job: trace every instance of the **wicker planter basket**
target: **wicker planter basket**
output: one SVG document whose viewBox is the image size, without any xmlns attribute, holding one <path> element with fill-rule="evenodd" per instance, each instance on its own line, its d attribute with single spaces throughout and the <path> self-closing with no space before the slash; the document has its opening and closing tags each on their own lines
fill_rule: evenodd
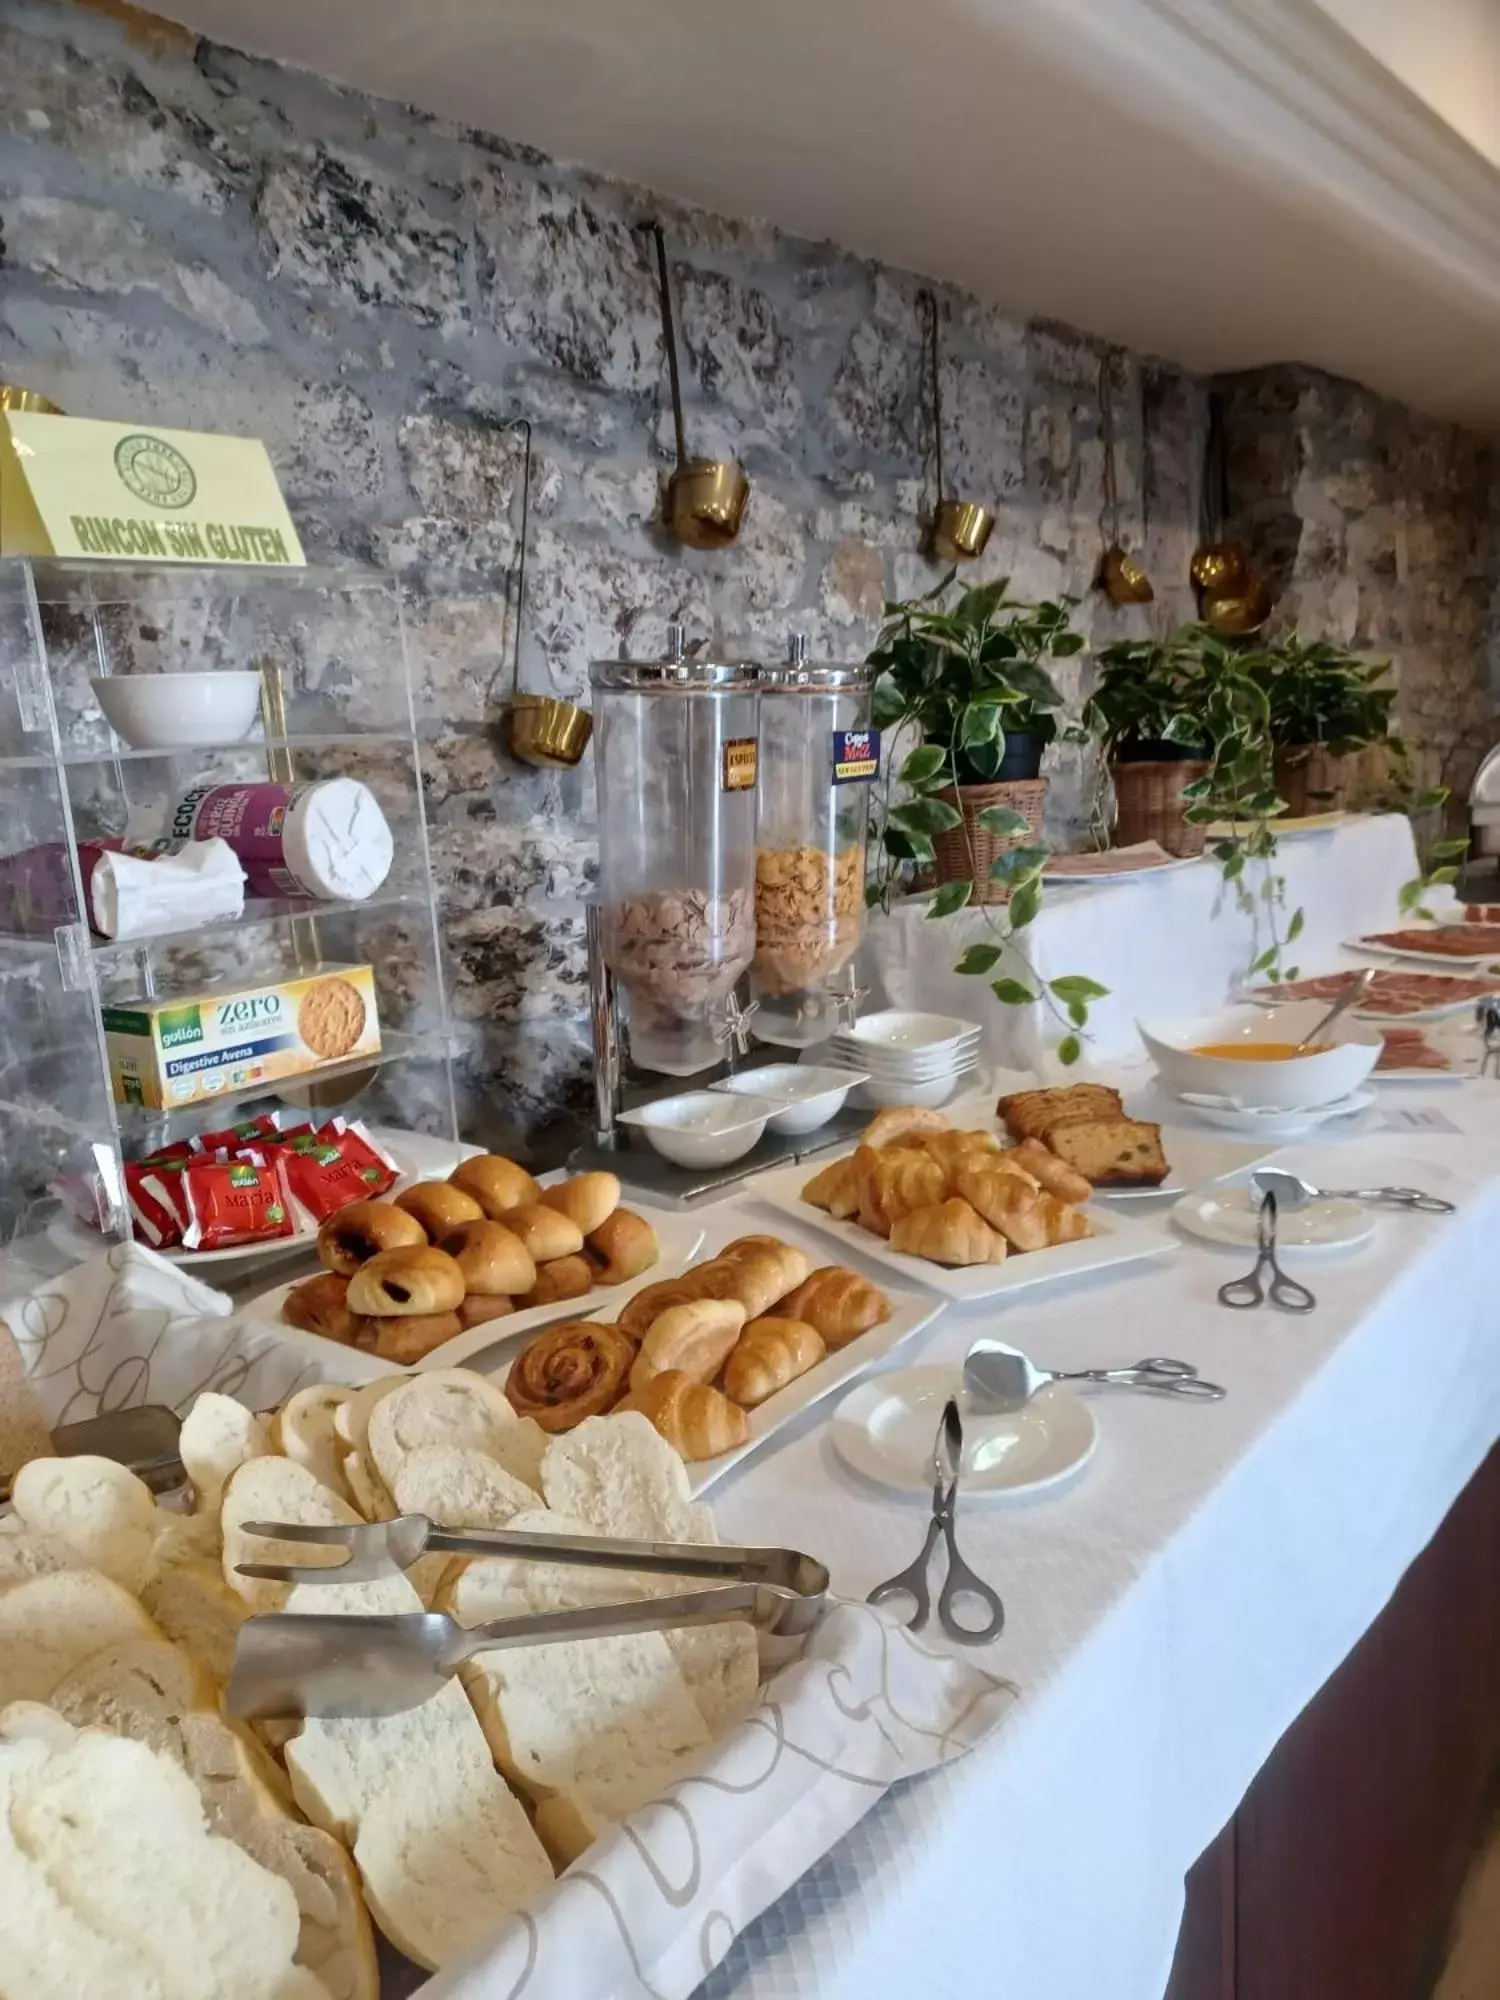
<svg viewBox="0 0 1500 2000">
<path fill-rule="evenodd" d="M 1020 846 L 1035 845 L 1040 838 L 1049 780 L 1039 778 L 946 788 L 936 795 L 962 812 L 964 825 L 933 837 L 935 862 L 930 878 L 932 886 L 973 878 L 973 904 L 1003 904 L 1009 900 L 1009 886 L 989 880 L 992 865 L 1004 854 Z M 1005 806 L 1026 818 L 1027 832 L 1020 836 L 999 836 L 978 825 L 979 812 L 994 805 Z"/>
<path fill-rule="evenodd" d="M 1204 827 L 1189 824 L 1184 817 L 1183 788 L 1205 775 L 1210 767 L 1206 760 L 1176 759 L 1169 761 L 1124 761 L 1116 759 L 1110 763 L 1117 805 L 1113 844 L 1121 847 L 1152 840 L 1177 857 L 1200 856 L 1207 842 Z"/>
<path fill-rule="evenodd" d="M 1287 802 L 1288 817 L 1300 817 L 1343 810 L 1365 774 L 1366 758 L 1362 751 L 1336 756 L 1320 744 L 1277 751 L 1274 762 L 1276 788 Z"/>
</svg>

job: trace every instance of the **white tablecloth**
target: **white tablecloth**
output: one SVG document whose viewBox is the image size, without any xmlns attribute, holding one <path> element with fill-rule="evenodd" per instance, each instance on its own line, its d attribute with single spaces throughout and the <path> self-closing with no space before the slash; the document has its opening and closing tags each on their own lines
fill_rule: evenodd
<svg viewBox="0 0 1500 2000">
<path fill-rule="evenodd" d="M 1026 934 L 1032 965 L 1043 979 L 1082 973 L 1111 990 L 1090 1012 L 1088 1057 L 1095 1063 L 1139 1054 L 1135 1017 L 1175 1018 L 1215 1009 L 1231 992 L 1259 949 L 1253 928 L 1223 884 L 1217 862 L 1203 860 L 1128 883 L 1048 886 L 1042 911 Z M 1305 928 L 1285 961 L 1308 971 L 1327 968 L 1343 939 L 1397 922 L 1399 889 L 1419 872 L 1409 822 L 1402 815 L 1353 818 L 1327 831 L 1285 836 L 1275 865 L 1286 881 L 1285 912 L 1303 909 Z M 1029 1067 L 1064 1030 L 1037 1009 L 1007 1007 L 992 997 L 986 977 L 956 975 L 951 967 L 968 945 L 991 939 L 984 911 L 970 910 L 937 922 L 926 919 L 926 899 L 908 899 L 888 916 L 872 915 L 861 962 L 867 981 L 893 1005 L 927 1009 L 984 1022 L 987 1055 L 1010 1066 Z M 1023 966 L 1006 962 L 989 975 L 1025 976 Z"/>
<path fill-rule="evenodd" d="M 1001 1640 L 977 1656 L 1017 1680 L 1022 1698 L 997 1734 L 951 1771 L 901 1787 L 739 1940 L 702 1990 L 707 2000 L 877 2000 L 931 1990 L 1013 2000 L 1160 2000 L 1180 1923 L 1185 1872 L 1226 1821 L 1279 1736 L 1355 1644 L 1500 1434 L 1500 1352 L 1494 1306 L 1500 1274 L 1500 1084 L 1473 1082 L 1452 1089 L 1384 1087 L 1382 1103 L 1438 1108 L 1462 1133 L 1392 1133 L 1284 1149 L 1302 1171 L 1423 1184 L 1461 1203 L 1454 1218 L 1385 1213 L 1366 1247 L 1297 1260 L 1321 1303 L 1309 1318 L 1222 1309 L 1213 1293 L 1248 1257 L 1183 1241 L 1171 1260 L 988 1311 L 950 1309 L 903 1363 L 957 1359 L 980 1330 L 1013 1337 L 1046 1366 L 1128 1362 L 1147 1352 L 1182 1355 L 1231 1389 L 1222 1405 L 1188 1405 L 1120 1392 L 1098 1391 L 1099 1453 L 1074 1487 L 1027 1505 L 968 1504 L 959 1517 L 965 1556 L 1004 1593 L 1009 1619 Z M 714 1496 L 723 1533 L 811 1546 L 830 1563 L 838 1590 L 859 1594 L 910 1560 L 921 1540 L 925 1508 L 867 1485 L 842 1467 L 815 1412 L 796 1437 L 728 1477 Z"/>
</svg>

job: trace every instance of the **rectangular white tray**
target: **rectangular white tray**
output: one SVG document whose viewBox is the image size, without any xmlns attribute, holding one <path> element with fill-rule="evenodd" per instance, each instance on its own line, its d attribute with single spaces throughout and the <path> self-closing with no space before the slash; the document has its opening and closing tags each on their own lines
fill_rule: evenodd
<svg viewBox="0 0 1500 2000">
<path fill-rule="evenodd" d="M 750 1434 L 746 1444 L 711 1460 L 687 1463 L 686 1469 L 692 1493 L 699 1495 L 803 1413 L 865 1373 L 932 1322 L 942 1310 L 941 1301 L 872 1278 L 890 1299 L 891 1317 L 839 1349 L 749 1412 Z M 727 1243 L 742 1235 L 765 1232 L 805 1250 L 817 1268 L 842 1261 L 799 1216 L 792 1225 L 768 1226 L 769 1217 L 738 1201 L 716 1209 L 695 1263 L 706 1261 Z M 618 1311 L 632 1295 L 661 1274 L 654 1272 L 622 1292 L 609 1306 L 600 1306 L 589 1316 L 603 1319 Z M 781 1171 L 806 1176 L 805 1168 L 793 1167 Z"/>
<path fill-rule="evenodd" d="M 800 1190 L 813 1175 L 803 1166 L 767 1173 L 750 1184 L 748 1192 L 817 1233 L 835 1239 L 846 1251 L 894 1271 L 905 1283 L 926 1288 L 961 1303 L 981 1301 L 1171 1254 L 1174 1244 L 1156 1224 L 1136 1221 L 1115 1210 L 1091 1204 L 1084 1211 L 1094 1233 L 1088 1238 L 1040 1251 L 1009 1255 L 1002 1264 L 951 1268 L 892 1250 L 886 1241 L 851 1222 L 838 1221 L 801 1200 Z"/>
</svg>

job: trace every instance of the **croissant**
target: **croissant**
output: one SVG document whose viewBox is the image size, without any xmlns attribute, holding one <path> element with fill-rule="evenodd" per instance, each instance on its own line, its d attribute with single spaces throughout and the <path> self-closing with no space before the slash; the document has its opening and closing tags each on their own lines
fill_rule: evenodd
<svg viewBox="0 0 1500 2000">
<path fill-rule="evenodd" d="M 949 1266 L 964 1266 L 1002 1262 L 1006 1254 L 1006 1238 L 996 1233 L 965 1199 L 953 1198 L 913 1212 L 895 1225 L 890 1238 L 891 1248 Z"/>
<path fill-rule="evenodd" d="M 603 1223 L 586 1236 L 585 1251 L 596 1270 L 598 1283 L 608 1286 L 621 1284 L 641 1275 L 659 1260 L 660 1249 L 656 1231 L 650 1223 L 629 1208 L 616 1207 Z"/>
<path fill-rule="evenodd" d="M 779 1318 L 806 1321 L 820 1334 L 829 1350 L 837 1350 L 891 1315 L 890 1301 L 880 1289 L 853 1271 L 831 1265 L 812 1272 L 796 1290 L 780 1301 Z"/>
<path fill-rule="evenodd" d="M 961 1168 L 956 1178 L 957 1191 L 972 1208 L 1017 1251 L 1032 1251 L 1048 1246 L 1048 1221 L 1041 1207 L 1042 1195 L 1011 1173 L 972 1165 Z"/>
<path fill-rule="evenodd" d="M 619 1309 L 616 1323 L 634 1340 L 640 1342 L 656 1317 L 670 1308 L 695 1301 L 703 1296 L 701 1292 L 686 1275 L 677 1279 L 657 1281 L 642 1287 Z"/>
<path fill-rule="evenodd" d="M 667 1370 L 654 1376 L 640 1388 L 633 1387 L 629 1406 L 645 1415 L 657 1431 L 687 1462 L 716 1457 L 749 1441 L 749 1419 L 742 1407 L 713 1387 L 698 1383 L 676 1370 Z"/>
<path fill-rule="evenodd" d="M 939 1133 L 925 1136 L 920 1140 L 920 1150 L 941 1164 L 951 1179 L 961 1165 L 971 1161 L 978 1155 L 990 1155 L 999 1151 L 999 1139 L 991 1132 L 963 1131 Z"/>
<path fill-rule="evenodd" d="M 639 1394 L 645 1383 L 661 1372 L 676 1372 L 697 1383 L 709 1383 L 717 1375 L 738 1340 L 746 1318 L 744 1306 L 733 1300 L 699 1300 L 669 1308 L 653 1320 L 642 1340 L 629 1374 L 632 1395 Z"/>
<path fill-rule="evenodd" d="M 1027 1138 L 1002 1157 L 1014 1161 L 1036 1180 L 1041 1188 L 1068 1203 L 1084 1203 L 1092 1199 L 1093 1187 L 1086 1177 L 1060 1159 L 1038 1140 Z"/>
<path fill-rule="evenodd" d="M 860 1144 L 876 1148 L 888 1146 L 901 1139 L 952 1130 L 952 1121 L 940 1110 L 908 1106 L 885 1108 L 879 1111 L 860 1137 Z"/>
<path fill-rule="evenodd" d="M 613 1325 L 591 1321 L 571 1321 L 556 1325 L 539 1334 L 517 1357 L 506 1380 L 505 1394 L 519 1417 L 531 1417 L 548 1433 L 561 1433 L 612 1407 L 624 1389 L 635 1353 L 634 1344 Z"/>
<path fill-rule="evenodd" d="M 861 1145 L 853 1156 L 859 1198 L 858 1219 L 861 1226 L 880 1236 L 888 1236 L 894 1223 L 912 1210 L 943 1200 L 948 1178 L 945 1168 L 927 1153 L 916 1149 L 891 1148 L 881 1151 Z"/>
<path fill-rule="evenodd" d="M 801 1189 L 802 1200 L 827 1212 L 835 1219 L 842 1220 L 855 1216 L 858 1206 L 858 1191 L 852 1155 L 833 1162 L 816 1174 Z"/>
<path fill-rule="evenodd" d="M 773 1247 L 744 1250 L 732 1256 L 722 1252 L 716 1263 L 723 1268 L 715 1274 L 714 1297 L 740 1302 L 747 1320 L 763 1315 L 808 1275 L 812 1261 L 801 1249 L 778 1241 Z"/>
<path fill-rule="evenodd" d="M 1042 1192 L 1036 1198 L 1046 1226 L 1048 1247 L 1089 1237 L 1092 1233 L 1088 1220 L 1075 1206 L 1053 1194 Z"/>
<path fill-rule="evenodd" d="M 751 1234 L 731 1240 L 717 1254 L 718 1259 L 735 1258 L 749 1251 L 762 1250 L 780 1251 L 784 1246 L 781 1238 L 765 1234 Z"/>
<path fill-rule="evenodd" d="M 827 1351 L 822 1335 L 807 1321 L 768 1316 L 747 1324 L 723 1368 L 723 1389 L 737 1404 L 755 1406 L 811 1368 Z"/>
</svg>

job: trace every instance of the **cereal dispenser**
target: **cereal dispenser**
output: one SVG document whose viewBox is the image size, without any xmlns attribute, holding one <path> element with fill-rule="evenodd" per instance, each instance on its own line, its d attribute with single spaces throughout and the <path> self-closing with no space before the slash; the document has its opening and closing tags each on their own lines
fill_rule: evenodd
<svg viewBox="0 0 1500 2000">
<path fill-rule="evenodd" d="M 750 977 L 758 1003 L 754 1033 L 761 1040 L 801 1048 L 824 1040 L 837 1026 L 839 1000 L 849 1003 L 851 966 L 862 936 L 869 785 L 879 769 L 879 737 L 870 727 L 873 667 L 810 664 L 801 634 L 793 637 L 786 666 L 761 670 L 760 755 L 754 901 L 755 951 Z"/>
<path fill-rule="evenodd" d="M 605 963 L 626 998 L 630 1053 L 636 1067 L 678 1076 L 692 1075 L 724 1060 L 740 1017 L 733 992 L 754 955 L 755 836 L 759 669 L 754 664 L 687 659 L 680 625 L 669 627 L 668 657 L 660 662 L 596 662 L 591 670 L 600 840 L 599 941 Z"/>
</svg>

